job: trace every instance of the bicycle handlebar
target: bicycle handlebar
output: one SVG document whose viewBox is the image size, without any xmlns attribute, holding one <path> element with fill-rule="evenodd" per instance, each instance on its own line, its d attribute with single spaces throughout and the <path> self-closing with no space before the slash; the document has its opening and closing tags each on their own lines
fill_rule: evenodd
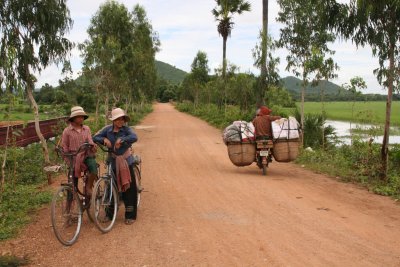
<svg viewBox="0 0 400 267">
<path fill-rule="evenodd" d="M 55 149 L 57 153 L 61 153 L 62 156 L 71 157 L 75 156 L 81 152 L 82 151 L 87 149 L 91 147 L 93 147 L 93 145 L 88 143 L 89 142 L 84 142 L 78 149 L 76 152 L 64 152 L 62 147 L 57 145 L 55 148 Z"/>
<path fill-rule="evenodd" d="M 99 142 L 95 142 L 99 147 L 101 150 L 105 152 L 112 153 L 113 151 L 112 149 L 107 147 L 103 144 Z"/>
</svg>

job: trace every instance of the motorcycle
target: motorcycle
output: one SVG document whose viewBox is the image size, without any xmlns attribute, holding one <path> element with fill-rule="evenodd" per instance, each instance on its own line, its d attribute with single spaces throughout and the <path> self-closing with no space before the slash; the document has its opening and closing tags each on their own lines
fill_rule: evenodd
<svg viewBox="0 0 400 267">
<path fill-rule="evenodd" d="M 263 175 L 267 175 L 267 168 L 269 163 L 272 162 L 272 157 L 273 141 L 269 139 L 270 140 L 267 139 L 263 140 L 256 140 L 256 161 L 257 165 L 262 171 Z"/>
</svg>

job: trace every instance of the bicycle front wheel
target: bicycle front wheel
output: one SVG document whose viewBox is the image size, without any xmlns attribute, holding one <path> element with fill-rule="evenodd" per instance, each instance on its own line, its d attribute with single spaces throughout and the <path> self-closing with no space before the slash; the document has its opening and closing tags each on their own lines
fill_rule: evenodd
<svg viewBox="0 0 400 267">
<path fill-rule="evenodd" d="M 109 232 L 112 228 L 115 222 L 117 213 L 118 201 L 118 194 L 114 185 L 108 178 L 100 178 L 96 183 L 92 195 L 91 206 L 91 210 L 92 216 L 97 227 L 101 232 L 105 233 Z"/>
<path fill-rule="evenodd" d="M 82 221 L 82 208 L 77 193 L 73 191 L 71 187 L 67 186 L 61 186 L 54 195 L 52 200 L 51 209 L 51 217 L 53 229 L 56 236 L 59 241 L 64 245 L 69 246 L 75 243 L 79 235 L 80 230 Z"/>
</svg>

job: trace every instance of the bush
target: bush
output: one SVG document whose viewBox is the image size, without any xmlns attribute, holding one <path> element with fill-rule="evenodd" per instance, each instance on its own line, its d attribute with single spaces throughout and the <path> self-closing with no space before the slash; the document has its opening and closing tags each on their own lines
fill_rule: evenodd
<svg viewBox="0 0 400 267">
<path fill-rule="evenodd" d="M 42 152 L 41 154 L 42 149 L 40 144 L 31 144 L 26 147 L 22 148 L 8 148 L 8 154 L 6 164 L 6 171 L 10 180 L 13 179 L 14 182 L 18 184 L 37 184 L 46 181 L 46 176 L 43 171 L 43 164 L 44 160 Z M 4 155 L 1 152 L 0 155 Z"/>
<path fill-rule="evenodd" d="M 51 202 L 51 193 L 48 191 L 39 191 L 35 185 L 18 185 L 13 188 L 9 185 L 6 185 L 0 205 L 0 241 L 15 236 L 18 232 L 19 228 L 30 220 L 29 213 L 43 204 Z"/>
</svg>

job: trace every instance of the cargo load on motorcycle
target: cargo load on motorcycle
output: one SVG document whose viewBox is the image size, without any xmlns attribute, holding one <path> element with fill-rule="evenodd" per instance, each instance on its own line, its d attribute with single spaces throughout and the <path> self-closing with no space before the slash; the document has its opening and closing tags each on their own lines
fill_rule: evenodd
<svg viewBox="0 0 400 267">
<path fill-rule="evenodd" d="M 256 135 L 254 126 L 252 122 L 240 121 L 235 121 L 223 130 L 223 142 L 227 145 L 228 155 L 232 163 L 237 166 L 247 166 L 258 160 L 256 158 L 257 154 Z M 273 148 L 271 152 L 274 159 L 278 162 L 289 162 L 295 160 L 299 154 L 300 141 L 299 124 L 293 116 L 288 118 L 283 118 L 271 122 L 272 134 L 272 139 L 268 141 L 268 146 L 271 142 Z"/>
<path fill-rule="evenodd" d="M 255 139 L 254 130 L 254 126 L 251 122 L 241 121 L 236 121 L 227 127 L 226 127 L 223 133 L 223 142 L 227 145 L 229 158 L 234 165 L 239 166 L 247 166 L 252 164 L 255 160 L 256 149 L 254 143 Z"/>
</svg>

